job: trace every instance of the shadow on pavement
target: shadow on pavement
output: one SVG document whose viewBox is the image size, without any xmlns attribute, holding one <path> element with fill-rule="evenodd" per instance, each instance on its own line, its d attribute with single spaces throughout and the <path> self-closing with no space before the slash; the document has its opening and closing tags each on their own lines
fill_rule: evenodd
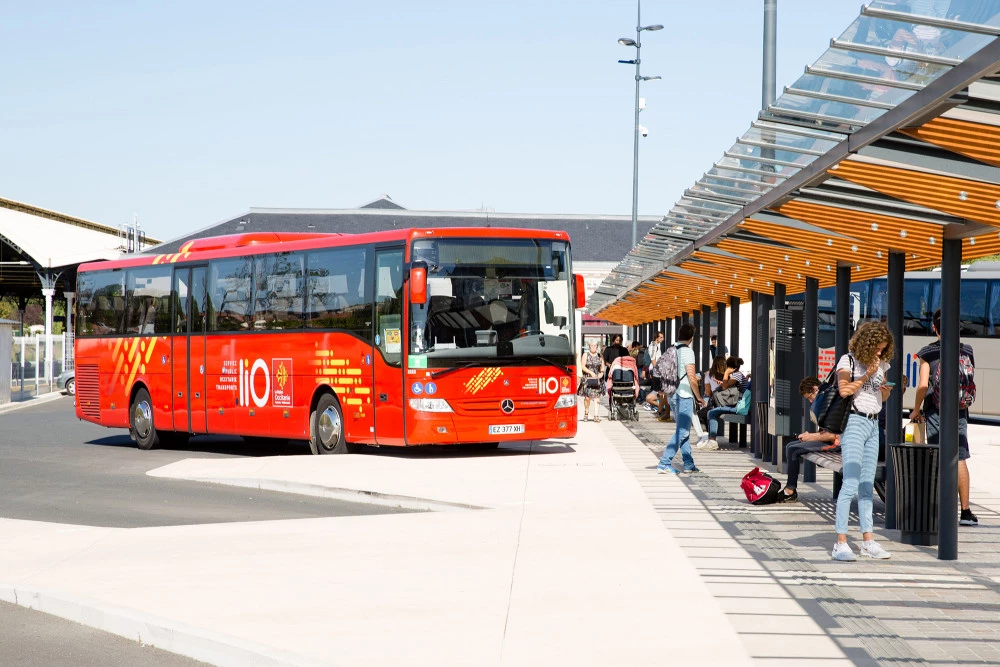
<svg viewBox="0 0 1000 667">
<path fill-rule="evenodd" d="M 547 454 L 572 453 L 576 449 L 565 443 L 538 443 L 517 442 L 503 444 L 498 447 L 490 443 L 470 445 L 434 445 L 406 447 L 386 447 L 364 446 L 359 453 L 369 455 L 415 458 L 465 458 L 502 457 Z M 257 437 L 243 438 L 236 436 L 198 436 L 190 438 L 187 442 L 157 447 L 164 451 L 255 457 L 311 455 L 307 441 L 303 441 Z M 135 448 L 135 443 L 126 433 L 89 440 L 84 444 L 104 447 Z"/>
</svg>

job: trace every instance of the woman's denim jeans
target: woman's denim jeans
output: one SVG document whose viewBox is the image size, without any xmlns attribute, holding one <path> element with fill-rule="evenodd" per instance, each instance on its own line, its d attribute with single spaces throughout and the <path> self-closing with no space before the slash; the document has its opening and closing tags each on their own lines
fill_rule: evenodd
<svg viewBox="0 0 1000 667">
<path fill-rule="evenodd" d="M 858 499 L 858 511 L 861 533 L 869 533 L 873 531 L 873 484 L 878 460 L 879 440 L 879 430 L 878 423 L 857 414 L 850 414 L 846 428 L 841 437 L 841 446 L 843 466 L 843 481 L 837 501 L 836 510 L 836 533 L 842 535 L 847 535 L 851 504 L 856 493 Z"/>
</svg>

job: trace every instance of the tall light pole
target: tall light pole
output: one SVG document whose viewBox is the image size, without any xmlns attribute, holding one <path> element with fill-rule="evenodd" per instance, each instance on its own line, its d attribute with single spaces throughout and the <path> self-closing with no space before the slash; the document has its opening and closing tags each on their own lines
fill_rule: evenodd
<svg viewBox="0 0 1000 667">
<path fill-rule="evenodd" d="M 635 83 L 634 136 L 633 181 L 632 216 L 632 248 L 637 245 L 638 171 L 639 140 L 640 130 L 639 118 L 640 108 L 640 82 L 661 79 L 660 75 L 643 77 L 640 73 L 641 57 L 641 31 L 655 31 L 663 29 L 663 25 L 657 24 L 642 27 L 641 18 L 641 0 L 637 0 L 637 15 L 636 36 L 635 40 L 625 37 L 619 39 L 618 43 L 624 46 L 634 46 L 636 50 L 636 56 L 634 60 L 618 60 L 619 63 L 635 65 Z"/>
</svg>

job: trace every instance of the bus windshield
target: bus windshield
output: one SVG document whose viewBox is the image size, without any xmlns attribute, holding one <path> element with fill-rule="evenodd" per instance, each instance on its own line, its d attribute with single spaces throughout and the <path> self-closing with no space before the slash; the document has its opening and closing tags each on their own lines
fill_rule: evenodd
<svg viewBox="0 0 1000 667">
<path fill-rule="evenodd" d="M 570 286 L 569 248 L 566 242 L 545 239 L 431 239 L 414 241 L 411 260 L 427 265 L 427 302 L 411 306 L 409 341 L 410 367 L 450 367 L 471 362 L 485 362 L 498 357 L 507 358 L 508 363 L 538 363 L 539 357 L 564 364 L 573 364 L 574 316 Z"/>
</svg>

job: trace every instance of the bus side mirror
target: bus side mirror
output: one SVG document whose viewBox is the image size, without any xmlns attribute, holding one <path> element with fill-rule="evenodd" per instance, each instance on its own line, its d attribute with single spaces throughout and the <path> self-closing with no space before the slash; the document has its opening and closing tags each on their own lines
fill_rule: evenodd
<svg viewBox="0 0 1000 667">
<path fill-rule="evenodd" d="M 575 282 L 575 308 L 581 308 L 585 307 L 586 303 L 584 277 L 579 274 L 574 274 Z"/>
<path fill-rule="evenodd" d="M 426 267 L 415 267 L 410 269 L 409 284 L 410 300 L 411 304 L 424 305 L 427 301 L 427 271 Z"/>
</svg>

